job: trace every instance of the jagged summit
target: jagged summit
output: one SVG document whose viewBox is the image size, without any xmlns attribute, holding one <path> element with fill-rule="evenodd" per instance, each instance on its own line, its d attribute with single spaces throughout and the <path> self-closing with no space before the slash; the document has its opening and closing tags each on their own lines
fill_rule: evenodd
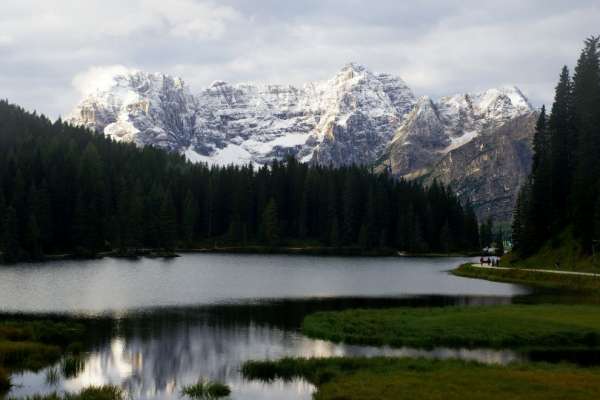
<svg viewBox="0 0 600 400">
<path fill-rule="evenodd" d="M 93 89 L 72 112 L 69 121 L 102 132 L 116 140 L 133 142 L 141 146 L 151 145 L 182 153 L 191 161 L 218 164 L 264 163 L 291 155 L 304 162 L 331 165 L 363 164 L 373 165 L 384 160 L 394 174 L 410 178 L 428 173 L 432 166 L 449 154 L 481 137 L 492 134 L 500 126 L 518 117 L 532 113 L 533 109 L 521 91 L 513 86 L 489 89 L 481 92 L 458 94 L 444 97 L 436 101 L 426 96 L 417 99 L 408 85 L 399 77 L 391 74 L 377 73 L 358 63 L 348 63 L 327 80 L 307 83 L 301 86 L 246 83 L 230 83 L 218 80 L 193 94 L 182 79 L 164 74 L 119 68 L 113 76 L 87 84 Z"/>
</svg>

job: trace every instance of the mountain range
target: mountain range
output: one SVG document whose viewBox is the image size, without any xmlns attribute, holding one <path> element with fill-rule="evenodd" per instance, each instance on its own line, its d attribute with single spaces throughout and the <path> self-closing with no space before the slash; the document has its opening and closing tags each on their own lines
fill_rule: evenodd
<svg viewBox="0 0 600 400">
<path fill-rule="evenodd" d="M 436 180 L 449 185 L 464 199 L 472 202 L 480 218 L 493 217 L 499 221 L 509 221 L 518 189 L 530 170 L 531 148 L 536 112 L 521 91 L 513 86 L 443 97 L 435 101 L 426 96 L 418 98 L 401 78 L 388 74 L 374 73 L 364 66 L 352 63 L 345 66 L 329 80 L 308 83 L 303 86 L 216 82 L 198 92 L 193 92 L 182 79 L 163 74 L 142 72 L 137 70 L 116 74 L 109 82 L 100 84 L 75 107 L 68 118 L 69 123 L 85 126 L 120 141 L 132 142 L 140 146 L 154 146 L 183 154 L 191 161 L 222 165 L 248 163 L 263 164 L 292 155 L 303 162 L 340 166 L 357 164 L 370 166 L 406 179 L 419 179 L 429 183 Z"/>
</svg>

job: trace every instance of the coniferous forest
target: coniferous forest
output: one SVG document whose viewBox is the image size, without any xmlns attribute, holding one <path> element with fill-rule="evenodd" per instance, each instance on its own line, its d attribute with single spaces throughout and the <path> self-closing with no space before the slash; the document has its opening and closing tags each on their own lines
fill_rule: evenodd
<svg viewBox="0 0 600 400">
<path fill-rule="evenodd" d="M 600 240 L 600 69 L 599 65 L 600 47 L 600 37 L 593 37 L 586 40 L 572 76 L 567 66 L 563 67 L 555 92 L 554 102 L 549 112 L 543 107 L 540 113 L 534 139 L 534 156 L 531 174 L 527 183 L 521 190 L 513 221 L 513 234 L 514 248 L 520 257 L 530 257 L 546 244 L 552 247 L 560 247 L 560 237 L 567 235 L 575 239 L 584 256 L 592 254 Z"/>
<path fill-rule="evenodd" d="M 257 245 L 270 247 L 287 246 L 343 247 L 367 250 L 390 249 L 414 252 L 445 252 L 475 250 L 479 247 L 478 222 L 471 206 L 461 204 L 448 189 L 437 184 L 425 188 L 417 184 L 396 180 L 385 174 L 376 174 L 363 167 L 332 168 L 303 165 L 291 158 L 283 162 L 274 161 L 270 167 L 214 167 L 189 163 L 181 156 L 150 147 L 138 148 L 132 144 L 117 143 L 98 134 L 39 116 L 3 101 L 0 105 L 0 240 L 4 262 L 41 259 L 46 255 L 69 254 L 88 256 L 107 251 L 114 251 L 126 254 L 139 249 L 161 249 L 165 250 Z"/>
</svg>

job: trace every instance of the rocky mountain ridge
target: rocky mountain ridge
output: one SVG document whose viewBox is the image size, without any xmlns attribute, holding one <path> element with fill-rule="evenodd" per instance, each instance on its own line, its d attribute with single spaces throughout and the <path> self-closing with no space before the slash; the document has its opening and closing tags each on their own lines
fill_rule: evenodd
<svg viewBox="0 0 600 400">
<path fill-rule="evenodd" d="M 459 150 L 496 140 L 494 136 L 507 134 L 499 128 L 518 118 L 533 115 L 533 108 L 517 87 L 507 87 L 445 97 L 435 101 L 427 97 L 416 98 L 412 91 L 401 78 L 392 75 L 374 73 L 363 66 L 352 63 L 342 68 L 332 79 L 309 83 L 301 86 L 242 83 L 232 85 L 218 80 L 196 94 L 180 79 L 165 75 L 134 71 L 114 76 L 110 85 L 99 87 L 82 100 L 67 121 L 101 132 L 119 141 L 133 142 L 141 146 L 151 145 L 182 153 L 191 161 L 218 164 L 269 163 L 272 159 L 292 155 L 304 162 L 339 166 L 352 164 L 373 165 L 401 177 L 427 179 L 431 176 L 453 185 L 460 185 L 455 174 L 441 173 L 450 167 L 446 160 Z M 503 165 L 518 176 L 525 176 L 528 165 Z M 465 192 L 479 210 L 478 197 L 469 191 Z M 511 202 L 516 193 L 517 187 L 510 189 Z M 450 166 L 458 172 L 463 167 L 454 163 Z M 487 203 L 495 197 L 493 193 L 484 199 Z M 522 123 L 518 129 L 530 129 Z"/>
</svg>

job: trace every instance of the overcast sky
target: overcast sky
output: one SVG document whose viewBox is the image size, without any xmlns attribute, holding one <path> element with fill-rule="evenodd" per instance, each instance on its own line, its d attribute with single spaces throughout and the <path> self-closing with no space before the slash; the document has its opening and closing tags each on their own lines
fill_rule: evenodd
<svg viewBox="0 0 600 400">
<path fill-rule="evenodd" d="M 345 64 L 352 61 L 368 66 L 372 70 L 400 75 L 418 95 L 438 96 L 508 84 L 518 85 L 536 106 L 550 102 L 561 66 L 574 64 L 585 37 L 600 33 L 600 1 L 594 0 L 412 1 L 388 0 L 220 0 L 0 0 L 0 97 L 54 117 L 67 114 L 79 99 L 87 78 L 118 65 L 180 76 L 196 91 L 217 79 L 231 82 L 254 81 L 297 84 L 331 77 Z"/>
</svg>

